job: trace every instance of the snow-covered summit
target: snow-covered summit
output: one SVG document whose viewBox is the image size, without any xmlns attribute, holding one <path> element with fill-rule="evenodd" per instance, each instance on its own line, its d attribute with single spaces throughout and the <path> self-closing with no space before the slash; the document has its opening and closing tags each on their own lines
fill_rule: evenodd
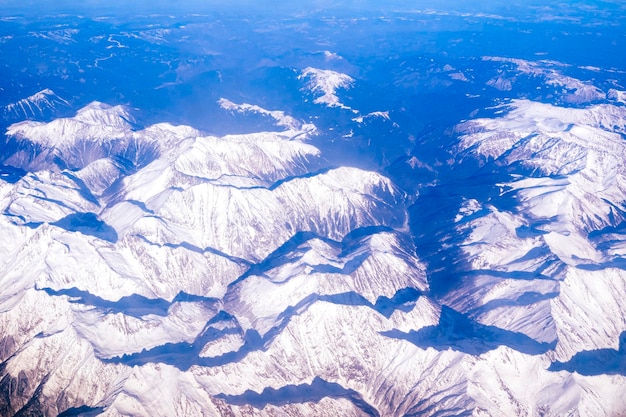
<svg viewBox="0 0 626 417">
<path fill-rule="evenodd" d="M 3 109 L 6 117 L 13 119 L 36 119 L 48 114 L 49 112 L 58 108 L 66 108 L 70 106 L 69 102 L 58 95 L 50 89 L 46 88 L 27 97 L 19 100 L 17 102 L 8 104 Z"/>
<path fill-rule="evenodd" d="M 610 158 L 621 158 L 626 148 L 623 142 L 623 136 L 626 132 L 626 109 L 611 105 L 598 105 L 581 109 L 565 108 L 527 100 L 513 100 L 506 108 L 506 115 L 497 118 L 472 120 L 460 126 L 460 131 L 466 133 L 462 138 L 459 148 L 468 149 L 477 154 L 496 159 L 503 158 L 509 163 L 516 160 L 548 174 L 567 174 L 586 167 L 591 170 L 604 169 L 600 166 L 592 167 L 594 153 L 604 154 Z"/>
<path fill-rule="evenodd" d="M 489 80 L 487 84 L 501 90 L 510 90 L 516 81 L 516 75 L 522 74 L 527 76 L 536 77 L 540 77 L 545 81 L 545 85 L 558 88 L 558 94 L 564 102 L 572 104 L 579 104 L 603 101 L 605 97 L 605 93 L 597 87 L 590 81 L 584 81 L 564 74 L 564 70 L 570 66 L 568 65 L 554 61 L 547 60 L 533 61 L 515 58 L 507 58 L 501 57 L 485 56 L 482 60 L 501 63 L 506 66 L 510 65 L 514 67 L 514 71 L 500 71 L 497 76 Z"/>
<path fill-rule="evenodd" d="M 270 117 L 275 120 L 276 125 L 286 129 L 296 131 L 303 130 L 313 132 L 316 128 L 312 125 L 308 125 L 303 129 L 303 123 L 291 116 L 287 115 L 284 111 L 276 110 L 267 110 L 257 105 L 252 105 L 247 103 L 237 104 L 225 98 L 219 98 L 218 103 L 223 109 L 235 112 L 246 113 L 254 113 Z"/>
<path fill-rule="evenodd" d="M 313 102 L 319 104 L 324 104 L 330 107 L 350 108 L 340 102 L 340 98 L 335 94 L 338 89 L 347 89 L 351 88 L 355 80 L 348 75 L 330 70 L 324 70 L 310 67 L 306 67 L 299 76 L 300 79 L 308 80 L 305 88 L 318 97 Z"/>
<path fill-rule="evenodd" d="M 366 115 L 353 118 L 352 120 L 358 123 L 362 123 L 366 120 L 379 118 L 385 120 L 390 120 L 389 111 L 375 111 L 377 112 L 373 112 L 366 114 Z"/>
<path fill-rule="evenodd" d="M 98 102 L 94 102 L 79 110 L 74 117 L 57 119 L 47 123 L 28 121 L 12 124 L 7 130 L 6 135 L 24 139 L 48 147 L 60 148 L 64 146 L 73 144 L 80 140 L 97 141 L 104 141 L 119 138 L 130 133 L 132 116 L 124 106 L 112 106 Z"/>
</svg>

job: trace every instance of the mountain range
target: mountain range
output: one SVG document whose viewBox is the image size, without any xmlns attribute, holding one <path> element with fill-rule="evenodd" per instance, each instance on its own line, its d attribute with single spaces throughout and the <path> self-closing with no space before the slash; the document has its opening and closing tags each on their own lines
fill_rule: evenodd
<svg viewBox="0 0 626 417">
<path fill-rule="evenodd" d="M 458 169 L 459 181 L 440 181 L 411 196 L 382 173 L 351 167 L 334 167 L 311 141 L 318 129 L 280 111 L 220 100 L 223 111 L 266 116 L 275 122 L 274 130 L 214 137 L 188 126 L 161 123 L 140 127 L 129 108 L 93 102 L 69 117 L 44 122 L 26 121 L 10 125 L 2 155 L 0 271 L 0 415 L 136 415 L 324 415 L 439 416 L 462 415 L 617 415 L 624 410 L 626 312 L 620 297 L 626 290 L 623 220 L 626 115 L 623 105 L 604 104 L 573 109 L 521 99 L 507 103 L 491 117 L 470 119 L 457 125 L 448 163 Z M 407 160 L 407 170 L 416 169 L 415 160 Z M 323 102 L 338 107 L 337 100 Z"/>
</svg>

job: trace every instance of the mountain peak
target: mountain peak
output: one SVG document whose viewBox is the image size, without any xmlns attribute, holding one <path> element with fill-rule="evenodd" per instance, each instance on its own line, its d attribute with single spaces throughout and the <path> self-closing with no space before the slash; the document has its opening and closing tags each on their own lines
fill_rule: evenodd
<svg viewBox="0 0 626 417">
<path fill-rule="evenodd" d="M 21 99 L 14 103 L 9 104 L 4 107 L 5 118 L 12 120 L 29 119 L 41 119 L 47 117 L 59 109 L 69 109 L 71 103 L 59 96 L 51 89 L 46 88 L 25 98 Z"/>
<path fill-rule="evenodd" d="M 319 104 L 324 104 L 330 107 L 348 108 L 340 102 L 339 98 L 336 94 L 337 89 L 347 89 L 351 88 L 355 80 L 349 75 L 330 70 L 319 69 L 311 67 L 306 67 L 298 78 L 309 80 L 305 88 L 318 97 L 313 102 Z"/>
</svg>

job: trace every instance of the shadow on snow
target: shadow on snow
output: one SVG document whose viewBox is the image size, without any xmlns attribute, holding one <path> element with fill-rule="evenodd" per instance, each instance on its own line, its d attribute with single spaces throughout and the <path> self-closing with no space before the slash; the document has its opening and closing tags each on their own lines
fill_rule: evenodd
<svg viewBox="0 0 626 417">
<path fill-rule="evenodd" d="M 548 369 L 551 371 L 561 371 L 576 372 L 582 375 L 590 376 L 603 375 L 619 375 L 626 376 L 626 331 L 621 333 L 619 340 L 619 346 L 618 350 L 610 349 L 607 348 L 580 352 L 576 354 L 567 362 L 553 362 Z"/>
<path fill-rule="evenodd" d="M 40 288 L 50 296 L 68 296 L 71 303 L 87 305 L 103 310 L 107 314 L 122 313 L 126 315 L 138 318 L 149 315 L 167 316 L 169 308 L 175 303 L 180 302 L 195 302 L 216 303 L 217 299 L 199 296 L 180 292 L 171 302 L 161 298 L 152 299 L 136 294 L 122 297 L 116 301 L 107 300 L 83 290 L 77 288 L 73 288 L 56 290 L 49 288 Z"/>
<path fill-rule="evenodd" d="M 348 400 L 363 412 L 369 416 L 380 416 L 379 412 L 371 405 L 367 403 L 357 391 L 345 388 L 339 384 L 326 381 L 319 377 L 315 377 L 311 384 L 289 385 L 276 389 L 271 387 L 266 388 L 260 393 L 249 390 L 239 395 L 230 395 L 220 394 L 216 396 L 233 405 L 250 405 L 258 409 L 262 409 L 268 404 L 279 406 L 295 403 L 318 402 L 324 398 L 344 398 Z"/>
<path fill-rule="evenodd" d="M 504 345 L 523 353 L 534 355 L 542 354 L 555 348 L 556 341 L 549 343 L 541 343 L 524 334 L 506 330 L 493 326 L 483 325 L 448 307 L 443 306 L 438 326 L 427 326 L 416 331 L 403 332 L 396 329 L 380 333 L 390 338 L 406 340 L 423 349 L 431 347 L 439 351 L 450 349 L 473 355 L 479 355 Z"/>
<path fill-rule="evenodd" d="M 287 307 L 277 318 L 278 324 L 262 336 L 254 329 L 249 329 L 244 332 L 238 325 L 221 329 L 214 326 L 214 324 L 227 321 L 236 321 L 233 317 L 223 311 L 208 322 L 203 331 L 192 343 L 183 342 L 175 343 L 169 343 L 136 353 L 126 354 L 120 357 L 100 359 L 108 363 L 121 363 L 131 366 L 157 362 L 166 363 L 184 371 L 195 365 L 209 367 L 221 366 L 230 363 L 236 362 L 246 357 L 249 352 L 266 350 L 268 345 L 285 329 L 293 317 L 301 314 L 316 302 L 326 302 L 338 305 L 367 306 L 388 318 L 396 310 L 408 311 L 413 308 L 413 302 L 417 300 L 421 294 L 417 289 L 407 288 L 398 291 L 392 298 L 380 297 L 374 305 L 360 295 L 353 292 L 330 295 L 311 294 L 294 306 Z M 243 342 L 239 350 L 227 352 L 221 355 L 212 357 L 203 357 L 199 355 L 207 343 L 217 340 L 229 334 L 240 334 Z"/>
</svg>

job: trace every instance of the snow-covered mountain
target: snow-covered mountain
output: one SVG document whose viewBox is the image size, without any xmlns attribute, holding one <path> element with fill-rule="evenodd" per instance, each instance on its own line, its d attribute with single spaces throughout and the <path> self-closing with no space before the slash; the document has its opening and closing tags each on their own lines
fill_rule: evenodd
<svg viewBox="0 0 626 417">
<path fill-rule="evenodd" d="M 319 104 L 324 104 L 329 107 L 337 107 L 345 109 L 351 109 L 340 102 L 340 100 L 336 93 L 338 89 L 349 89 L 353 84 L 355 80 L 349 75 L 330 70 L 326 70 L 309 67 L 306 67 L 300 75 L 299 78 L 307 81 L 305 89 L 315 96 L 314 103 Z"/>
<path fill-rule="evenodd" d="M 381 301 L 413 288 L 407 303 L 417 298 L 412 292 L 425 290 L 424 274 L 417 261 L 398 244 L 406 219 L 402 206 L 403 194 L 381 175 L 352 168 L 326 168 L 318 150 L 304 141 L 311 132 L 310 125 L 298 124 L 305 129 L 251 134 L 210 138 L 188 127 L 159 124 L 135 132 L 126 109 L 93 102 L 73 117 L 45 123 L 25 122 L 10 126 L 6 135 L 37 150 L 28 156 L 19 150 L 3 162 L 24 169 L 26 174 L 14 183 L 2 183 L 2 235 L 12 237 L 3 243 L 2 271 L 3 373 L 7 384 L 23 381 L 24 390 L 14 391 L 4 404 L 3 415 L 35 407 L 48 415 L 84 408 L 124 414 L 125 407 L 134 407 L 131 363 L 153 363 L 154 350 L 172 348 L 167 367 L 190 373 L 192 363 L 229 365 L 228 355 L 242 356 L 262 350 L 258 340 L 268 339 L 290 321 L 287 313 L 297 305 L 317 304 L 316 297 L 356 299 L 376 313 Z M 242 307 L 240 296 L 256 288 L 266 274 L 277 275 L 273 281 L 280 288 L 280 279 L 292 281 L 286 290 L 311 274 L 310 288 L 270 305 L 265 328 L 255 324 L 254 312 L 265 307 L 260 302 L 251 313 Z M 191 406 L 215 416 L 221 406 L 220 392 L 206 393 L 206 399 Z M 397 284 L 382 289 L 368 278 L 377 270 L 380 277 L 398 273 Z M 133 414 L 163 414 L 146 407 L 155 400 L 144 397 Z M 225 389 L 222 395 L 235 395 L 237 390 Z M 263 301 L 273 300 L 269 291 L 263 296 Z M 32 360 L 40 349 L 48 353 Z M 323 383 L 323 391 L 335 383 Z"/>
<path fill-rule="evenodd" d="M 601 105 L 580 109 L 569 109 L 528 101 L 513 101 L 505 116 L 495 119 L 478 119 L 465 124 L 460 128 L 466 132 L 459 145 L 464 159 L 469 154 L 485 157 L 484 163 L 497 166 L 511 173 L 508 180 L 494 185 L 501 190 L 490 205 L 469 200 L 465 205 L 469 211 L 460 215 L 458 230 L 467 236 L 462 250 L 476 272 L 470 279 L 479 282 L 480 289 L 470 299 L 453 290 L 453 305 L 463 311 L 470 311 L 486 323 L 519 330 L 537 339 L 556 343 L 554 357 L 560 361 L 570 360 L 580 350 L 618 347 L 620 333 L 625 329 L 624 310 L 615 294 L 624 290 L 624 277 L 619 235 L 614 233 L 624 221 L 625 173 L 622 162 L 626 156 L 626 145 L 623 138 L 626 126 L 626 113 L 622 107 Z M 516 308 L 485 308 L 496 299 L 512 303 Z M 506 207 L 506 199 L 517 202 L 513 209 Z M 592 309 L 585 300 L 594 300 Z"/>
<path fill-rule="evenodd" d="M 38 119 L 44 117 L 48 117 L 55 111 L 62 109 L 70 109 L 70 103 L 50 89 L 46 88 L 27 97 L 6 105 L 2 108 L 4 118 L 9 120 Z"/>
<path fill-rule="evenodd" d="M 0 181 L 0 350 L 0 415 L 103 415 L 107 416 L 324 415 L 438 416 L 461 415 L 617 415 L 625 409 L 624 332 L 626 328 L 623 221 L 626 112 L 620 107 L 607 104 L 578 109 L 564 108 L 525 100 L 513 101 L 495 117 L 471 120 L 459 125 L 454 161 L 468 173 L 464 185 L 436 184 L 432 193 L 423 192 L 409 209 L 407 195 L 382 174 L 349 167 L 331 167 L 308 139 L 316 129 L 280 111 L 223 100 L 219 103 L 229 111 L 273 117 L 279 130 L 215 137 L 189 127 L 162 123 L 138 129 L 127 109 L 94 102 L 70 117 L 45 123 L 29 121 L 10 126 L 6 136 L 17 145 L 4 153 L 2 163 L 23 170 L 15 181 Z"/>
<path fill-rule="evenodd" d="M 287 115 L 284 111 L 275 110 L 273 111 L 267 110 L 257 105 L 252 105 L 247 103 L 237 104 L 225 98 L 221 98 L 218 103 L 222 109 L 245 114 L 249 113 L 258 114 L 272 118 L 275 122 L 277 126 L 295 130 L 302 129 L 302 124 L 301 122 L 291 116 Z M 307 128 L 303 129 L 311 131 L 315 126 L 311 125 L 310 124 Z"/>
<path fill-rule="evenodd" d="M 48 123 L 28 120 L 10 125 L 6 133 L 10 144 L 2 155 L 5 164 L 29 171 L 36 171 L 48 169 L 67 168 L 71 170 L 79 169 L 98 159 L 112 155 L 117 155 L 131 164 L 142 164 L 151 159 L 153 142 L 143 141 L 140 145 L 131 134 L 133 129 L 131 116 L 128 110 L 120 106 L 111 106 L 98 102 L 94 102 L 79 110 L 74 117 L 56 119 Z"/>
<path fill-rule="evenodd" d="M 580 104 L 600 101 L 605 99 L 606 94 L 590 81 L 585 82 L 570 76 L 564 75 L 562 70 L 570 66 L 559 62 L 545 60 L 539 61 L 530 61 L 521 59 L 485 56 L 482 60 L 500 63 L 504 66 L 504 72 L 501 67 L 498 75 L 488 81 L 488 85 L 501 90 L 511 90 L 516 82 L 519 75 L 539 78 L 545 80 L 544 87 L 550 87 L 555 88 L 562 97 L 563 103 L 576 104 Z M 512 69 L 505 68 L 512 65 Z"/>
</svg>

